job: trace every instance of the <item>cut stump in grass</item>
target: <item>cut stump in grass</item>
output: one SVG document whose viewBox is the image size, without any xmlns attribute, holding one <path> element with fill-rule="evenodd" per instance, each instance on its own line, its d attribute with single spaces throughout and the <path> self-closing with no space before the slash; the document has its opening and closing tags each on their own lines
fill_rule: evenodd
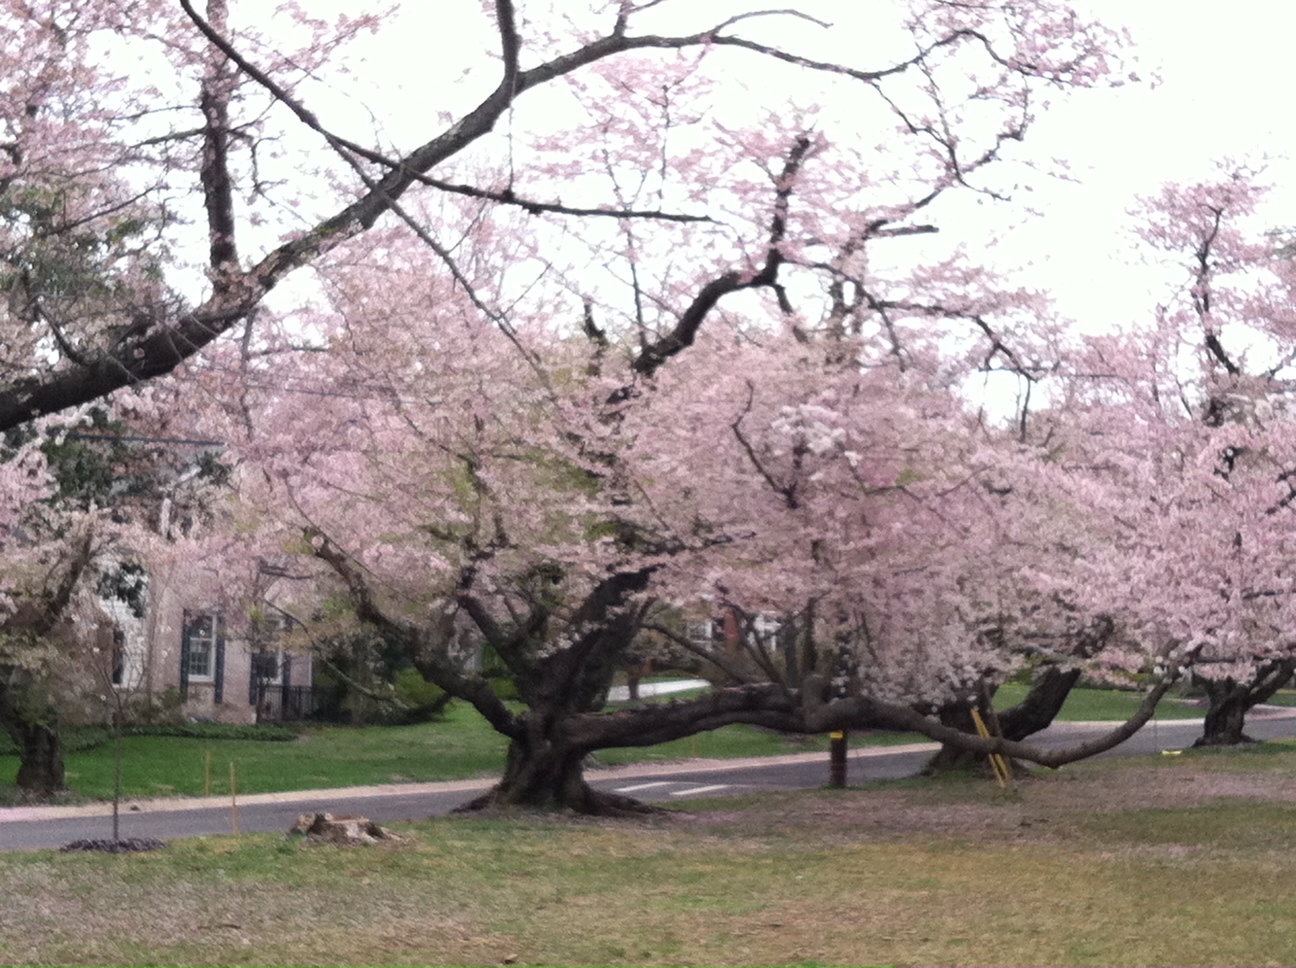
<svg viewBox="0 0 1296 968">
<path fill-rule="evenodd" d="M 401 842 L 401 838 L 366 817 L 357 815 L 322 813 L 303 813 L 288 832 L 288 836 L 303 836 L 308 843 L 331 844 L 342 846 L 356 846 L 384 842 L 392 843 Z"/>
</svg>

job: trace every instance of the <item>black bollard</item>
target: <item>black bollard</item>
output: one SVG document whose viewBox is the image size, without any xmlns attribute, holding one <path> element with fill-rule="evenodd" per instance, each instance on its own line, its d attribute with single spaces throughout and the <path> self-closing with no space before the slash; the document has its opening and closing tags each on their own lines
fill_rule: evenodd
<svg viewBox="0 0 1296 968">
<path fill-rule="evenodd" d="M 847 784 L 847 735 L 846 730 L 831 732 L 830 737 L 830 771 L 829 786 L 838 789 L 845 788 Z"/>
</svg>

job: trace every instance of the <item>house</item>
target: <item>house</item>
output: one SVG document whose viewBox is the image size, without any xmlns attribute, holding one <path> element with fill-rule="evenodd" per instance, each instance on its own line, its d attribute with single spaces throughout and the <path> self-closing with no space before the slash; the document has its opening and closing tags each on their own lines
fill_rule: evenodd
<svg viewBox="0 0 1296 968">
<path fill-rule="evenodd" d="M 208 603 L 194 591 L 203 588 L 203 581 L 176 581 L 174 576 L 144 576 L 145 593 L 129 601 L 115 596 L 101 596 L 100 608 L 105 617 L 99 638 L 111 648 L 112 685 L 132 701 L 160 708 L 176 705 L 178 713 L 189 720 L 247 723 L 307 718 L 312 712 L 312 658 L 286 650 L 281 643 L 287 622 L 277 616 L 257 621 L 231 621 L 220 606 Z"/>
</svg>

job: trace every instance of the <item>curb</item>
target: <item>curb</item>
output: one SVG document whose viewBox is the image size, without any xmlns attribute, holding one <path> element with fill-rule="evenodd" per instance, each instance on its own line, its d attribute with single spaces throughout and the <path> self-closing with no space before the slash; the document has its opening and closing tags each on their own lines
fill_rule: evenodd
<svg viewBox="0 0 1296 968">
<path fill-rule="evenodd" d="M 316 789 L 239 795 L 239 805 L 305 803 L 322 799 L 414 795 L 441 793 L 469 793 L 488 790 L 495 782 L 495 778 Z M 589 769 L 587 776 L 592 781 L 654 776 L 669 774 L 738 770 L 755 765 L 782 765 L 828 759 L 826 751 L 763 757 L 682 760 L 654 763 L 641 763 Z M 98 802 L 66 806 L 40 805 L 0 808 L 0 822 L 29 822 L 82 817 L 111 816 L 112 803 Z M 229 796 L 183 798 L 130 799 L 121 804 L 122 813 L 161 813 L 226 807 L 231 804 Z M 939 746 L 936 742 L 866 747 L 851 750 L 848 757 L 856 759 L 886 755 L 935 751 Z"/>
</svg>

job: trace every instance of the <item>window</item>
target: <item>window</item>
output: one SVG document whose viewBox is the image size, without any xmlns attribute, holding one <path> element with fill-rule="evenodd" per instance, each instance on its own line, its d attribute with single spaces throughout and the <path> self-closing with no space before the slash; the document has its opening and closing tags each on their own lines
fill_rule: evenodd
<svg viewBox="0 0 1296 968">
<path fill-rule="evenodd" d="M 186 629 L 186 636 L 188 644 L 186 673 L 189 681 L 212 681 L 215 677 L 215 659 L 217 647 L 218 617 L 211 613 L 202 613 L 191 616 Z"/>
<path fill-rule="evenodd" d="M 121 686 L 125 684 L 125 677 L 127 658 L 125 639 L 125 634 L 120 627 L 114 626 L 112 633 L 111 683 L 115 686 Z"/>
<path fill-rule="evenodd" d="M 273 610 L 254 619 L 250 631 L 251 674 L 254 680 L 259 680 L 268 685 L 284 684 L 285 667 L 290 660 L 278 643 L 282 636 L 290 632 L 294 621 L 282 611 Z"/>
<path fill-rule="evenodd" d="M 214 703 L 221 704 L 224 700 L 225 648 L 223 619 L 218 611 L 186 611 L 184 612 L 180 662 L 180 689 L 182 697 L 187 700 L 191 698 L 190 685 L 196 683 L 205 685 L 202 693 L 195 698 L 204 699 L 208 694 Z"/>
<path fill-rule="evenodd" d="M 278 684 L 282 682 L 283 662 L 283 654 L 282 649 L 273 649 L 254 653 L 251 658 L 252 664 L 252 675 L 257 679 L 266 684 Z"/>
</svg>

